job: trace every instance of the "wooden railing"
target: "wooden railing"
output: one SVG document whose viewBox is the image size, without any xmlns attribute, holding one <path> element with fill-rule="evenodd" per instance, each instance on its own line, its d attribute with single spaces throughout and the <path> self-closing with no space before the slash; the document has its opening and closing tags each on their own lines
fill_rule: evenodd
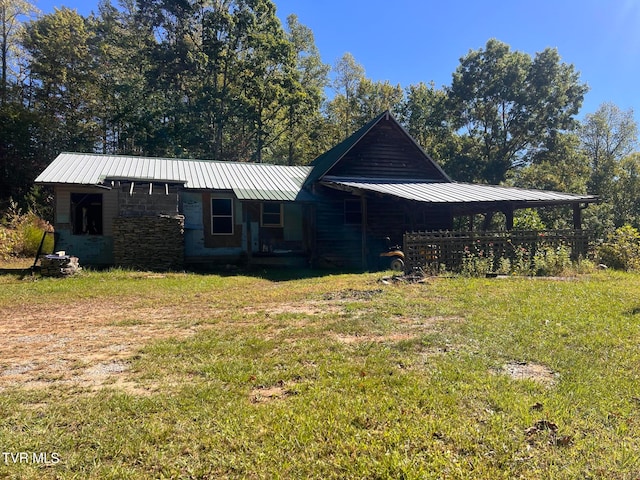
<svg viewBox="0 0 640 480">
<path fill-rule="evenodd" d="M 411 271 L 417 268 L 434 271 L 445 268 L 449 271 L 459 271 L 462 267 L 464 258 L 470 255 L 489 256 L 497 262 L 503 257 L 513 261 L 524 254 L 531 258 L 539 248 L 564 246 L 569 249 L 572 260 L 586 256 L 593 236 L 588 230 L 546 230 L 544 231 L 463 231 L 409 232 L 404 234 L 403 245 L 406 270 Z"/>
</svg>

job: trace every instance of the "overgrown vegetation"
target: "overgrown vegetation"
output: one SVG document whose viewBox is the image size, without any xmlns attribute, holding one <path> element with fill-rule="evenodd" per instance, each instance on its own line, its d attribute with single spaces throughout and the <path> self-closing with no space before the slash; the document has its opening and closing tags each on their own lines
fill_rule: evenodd
<svg viewBox="0 0 640 480">
<path fill-rule="evenodd" d="M 528 247 L 520 245 L 513 245 L 508 255 L 496 255 L 491 245 L 485 250 L 473 246 L 465 249 L 460 274 L 467 276 L 484 276 L 488 274 L 505 275 L 546 276 L 571 275 L 578 273 L 584 273 L 594 270 L 595 266 L 591 260 L 580 258 L 575 260 L 571 259 L 571 250 L 566 244 L 549 244 L 542 241 L 534 247 Z"/>
<path fill-rule="evenodd" d="M 419 284 L 382 285 L 375 274 L 308 277 L 306 272 L 274 272 L 264 276 L 164 275 L 117 271 L 89 273 L 65 280 L 26 280 L 0 275 L 0 315 L 4 330 L 0 368 L 0 441 L 5 452 L 56 452 L 61 462 L 45 465 L 0 462 L 0 476 L 23 478 L 450 478 L 455 479 L 634 478 L 640 470 L 640 415 L 637 368 L 640 356 L 637 346 L 640 285 L 637 274 L 608 272 L 567 280 L 435 278 Z M 143 340 L 165 322 L 173 322 L 169 339 Z M 92 375 L 97 365 L 119 365 L 97 385 Z M 62 356 L 56 361 L 31 354 L 36 346 Z M 28 320 L 41 311 L 49 317 L 39 328 Z M 107 332 L 114 340 L 101 349 L 91 350 Z M 124 355 L 136 339 L 142 343 Z M 93 328 L 77 334 L 88 321 Z"/>
<path fill-rule="evenodd" d="M 599 248 L 599 255 L 602 262 L 609 267 L 628 271 L 633 270 L 640 270 L 640 232 L 628 224 L 615 230 Z"/>
<path fill-rule="evenodd" d="M 53 231 L 52 226 L 31 210 L 25 213 L 18 207 L 17 203 L 11 201 L 8 211 L 4 217 L 0 220 L 0 260 L 6 260 L 12 257 L 28 257 L 35 258 L 42 241 L 44 233 Z M 51 253 L 54 241 L 53 235 L 47 235 L 42 246 L 42 252 Z"/>
</svg>

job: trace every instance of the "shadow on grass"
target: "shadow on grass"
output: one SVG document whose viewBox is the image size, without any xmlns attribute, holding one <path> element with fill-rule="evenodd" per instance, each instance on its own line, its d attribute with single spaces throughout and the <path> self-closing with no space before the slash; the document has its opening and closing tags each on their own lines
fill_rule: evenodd
<svg viewBox="0 0 640 480">
<path fill-rule="evenodd" d="M 206 275 L 233 276 L 241 275 L 244 276 L 250 276 L 274 282 L 282 282 L 305 279 L 326 277 L 335 275 L 365 273 L 361 271 L 352 269 L 309 268 L 291 267 L 278 267 L 270 266 L 268 267 L 241 267 L 229 269 L 227 268 L 191 268 L 185 271 L 192 274 Z"/>
<path fill-rule="evenodd" d="M 39 268 L 26 267 L 20 268 L 21 267 L 10 268 L 6 268 L 2 267 L 4 268 L 0 268 L 0 276 L 12 276 L 18 279 L 22 279 L 26 277 L 29 277 L 39 272 Z"/>
</svg>

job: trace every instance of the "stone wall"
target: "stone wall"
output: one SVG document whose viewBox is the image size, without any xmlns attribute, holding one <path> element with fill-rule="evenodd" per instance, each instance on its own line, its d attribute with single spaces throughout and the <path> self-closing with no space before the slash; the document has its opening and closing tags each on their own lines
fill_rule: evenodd
<svg viewBox="0 0 640 480">
<path fill-rule="evenodd" d="M 155 271 L 180 270 L 184 268 L 184 217 L 180 215 L 161 215 L 157 216 L 137 216 L 119 217 L 113 219 L 113 248 L 115 265 L 121 267 Z"/>
<path fill-rule="evenodd" d="M 148 185 L 137 185 L 133 192 L 129 194 L 129 187 L 126 185 L 121 188 L 119 196 L 119 215 L 128 217 L 133 216 L 178 215 L 178 193 L 176 188 L 172 186 L 167 193 L 162 185 L 153 185 L 150 194 Z"/>
</svg>

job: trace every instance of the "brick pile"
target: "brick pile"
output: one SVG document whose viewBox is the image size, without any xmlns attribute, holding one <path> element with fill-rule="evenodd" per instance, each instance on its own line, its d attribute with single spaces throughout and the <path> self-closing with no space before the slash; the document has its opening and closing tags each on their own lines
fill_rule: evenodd
<svg viewBox="0 0 640 480">
<path fill-rule="evenodd" d="M 47 255 L 41 258 L 41 275 L 45 277 L 67 277 L 75 274 L 81 271 L 78 257 L 66 255 Z"/>
<path fill-rule="evenodd" d="M 155 271 L 179 270 L 184 268 L 184 217 L 180 215 L 161 215 L 157 216 L 132 216 L 113 218 L 113 249 L 115 265 L 126 268 Z"/>
</svg>

